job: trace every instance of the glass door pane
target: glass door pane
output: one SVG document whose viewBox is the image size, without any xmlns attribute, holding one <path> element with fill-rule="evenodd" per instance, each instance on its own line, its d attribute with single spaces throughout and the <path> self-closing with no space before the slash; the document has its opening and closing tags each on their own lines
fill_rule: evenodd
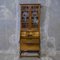
<svg viewBox="0 0 60 60">
<path fill-rule="evenodd" d="M 32 28 L 38 28 L 38 6 L 32 6 L 31 9 L 32 17 L 31 15 L 32 23 Z"/>
<path fill-rule="evenodd" d="M 28 24 L 29 16 L 29 7 L 27 6 L 21 6 L 21 27 L 24 28 L 28 28 Z"/>
</svg>

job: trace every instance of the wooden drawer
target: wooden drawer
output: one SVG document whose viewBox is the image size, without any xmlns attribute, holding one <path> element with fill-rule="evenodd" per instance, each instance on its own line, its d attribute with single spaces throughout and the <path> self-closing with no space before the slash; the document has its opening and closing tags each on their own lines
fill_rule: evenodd
<svg viewBox="0 0 60 60">
<path fill-rule="evenodd" d="M 22 52 L 23 51 L 39 51 L 40 49 L 40 45 L 33 45 L 21 44 L 20 48 Z"/>
<path fill-rule="evenodd" d="M 35 43 L 36 44 L 40 42 L 40 40 L 38 39 L 21 39 L 21 43 Z"/>
<path fill-rule="evenodd" d="M 20 37 L 23 38 L 40 38 L 40 33 L 38 32 L 31 32 L 33 31 L 29 32 L 28 31 L 26 32 L 21 32 L 21 33 Z"/>
</svg>

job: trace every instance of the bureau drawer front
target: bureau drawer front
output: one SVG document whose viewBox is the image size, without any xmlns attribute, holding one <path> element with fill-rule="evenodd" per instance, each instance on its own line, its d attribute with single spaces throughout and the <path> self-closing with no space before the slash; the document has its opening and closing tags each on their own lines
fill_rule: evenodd
<svg viewBox="0 0 60 60">
<path fill-rule="evenodd" d="M 39 32 L 35 32 L 31 31 L 32 32 L 24 31 L 26 32 L 21 32 L 21 37 L 39 37 L 40 35 L 40 33 Z"/>
<path fill-rule="evenodd" d="M 21 39 L 21 43 L 35 43 L 36 44 L 40 42 L 40 40 L 38 39 Z"/>
<path fill-rule="evenodd" d="M 40 50 L 40 46 L 38 45 L 33 45 L 21 44 L 21 48 L 19 48 L 23 51 L 39 51 Z"/>
</svg>

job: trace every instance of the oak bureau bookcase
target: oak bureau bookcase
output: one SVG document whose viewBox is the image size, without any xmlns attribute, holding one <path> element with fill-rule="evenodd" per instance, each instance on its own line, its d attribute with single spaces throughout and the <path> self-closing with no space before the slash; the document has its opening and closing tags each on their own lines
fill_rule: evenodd
<svg viewBox="0 0 60 60">
<path fill-rule="evenodd" d="M 40 12 L 41 8 L 40 10 L 40 4 L 20 4 L 21 8 L 21 16 L 20 23 L 21 21 L 20 26 L 20 57 L 40 57 L 40 48 L 41 50 L 40 45 Z"/>
</svg>

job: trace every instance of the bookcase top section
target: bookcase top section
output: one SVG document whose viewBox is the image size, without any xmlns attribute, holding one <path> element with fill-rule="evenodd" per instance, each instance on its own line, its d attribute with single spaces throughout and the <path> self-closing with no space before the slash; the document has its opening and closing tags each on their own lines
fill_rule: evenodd
<svg viewBox="0 0 60 60">
<path fill-rule="evenodd" d="M 21 5 L 39 5 L 41 8 L 41 4 L 18 4 Z"/>
</svg>

